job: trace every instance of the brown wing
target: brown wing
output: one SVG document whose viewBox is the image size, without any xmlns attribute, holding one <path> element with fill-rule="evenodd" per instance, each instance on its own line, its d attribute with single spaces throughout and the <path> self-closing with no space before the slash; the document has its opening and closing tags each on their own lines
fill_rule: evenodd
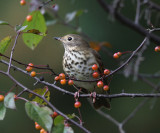
<svg viewBox="0 0 160 133">
<path fill-rule="evenodd" d="M 100 56 L 98 52 L 93 49 L 91 49 L 91 51 L 96 59 L 97 63 L 98 61 L 99 66 L 99 70 L 100 74 L 102 74 L 104 70 L 104 66 Z"/>
</svg>

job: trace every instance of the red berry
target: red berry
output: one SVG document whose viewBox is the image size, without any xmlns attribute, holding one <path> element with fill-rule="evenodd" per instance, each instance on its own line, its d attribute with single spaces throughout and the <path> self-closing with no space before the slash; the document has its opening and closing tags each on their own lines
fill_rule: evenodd
<svg viewBox="0 0 160 133">
<path fill-rule="evenodd" d="M 121 52 L 117 52 L 117 53 L 119 57 L 123 54 Z"/>
<path fill-rule="evenodd" d="M 32 15 L 28 15 L 26 18 L 26 19 L 28 22 L 32 21 Z"/>
<path fill-rule="evenodd" d="M 38 130 L 41 130 L 42 128 L 39 124 L 35 124 L 35 128 Z"/>
<path fill-rule="evenodd" d="M 30 75 L 32 76 L 30 77 L 35 77 L 36 76 L 36 72 L 34 71 L 32 71 Z"/>
<path fill-rule="evenodd" d="M 109 69 L 105 69 L 104 72 L 105 75 L 109 75 L 110 74 L 110 70 Z"/>
<path fill-rule="evenodd" d="M 4 96 L 2 95 L 0 95 L 0 102 L 4 101 Z"/>
<path fill-rule="evenodd" d="M 155 48 L 155 52 L 160 52 L 160 46 L 156 46 Z"/>
<path fill-rule="evenodd" d="M 14 95 L 14 99 L 15 101 L 19 99 L 18 98 L 17 95 Z"/>
<path fill-rule="evenodd" d="M 26 1 L 25 0 L 21 0 L 20 3 L 20 5 L 25 5 L 26 3 Z"/>
<path fill-rule="evenodd" d="M 34 66 L 33 63 L 29 63 L 28 66 L 33 67 Z"/>
<path fill-rule="evenodd" d="M 102 81 L 98 81 L 97 86 L 100 88 L 102 88 L 104 84 L 103 83 Z"/>
<path fill-rule="evenodd" d="M 108 85 L 104 85 L 103 89 L 106 91 L 110 90 L 109 89 L 109 86 Z"/>
<path fill-rule="evenodd" d="M 116 52 L 113 56 L 113 58 L 118 59 L 119 57 L 119 56 Z"/>
<path fill-rule="evenodd" d="M 97 64 L 94 64 L 92 67 L 93 70 L 97 70 L 98 68 Z"/>
<path fill-rule="evenodd" d="M 63 85 L 67 84 L 66 83 L 66 79 L 62 79 L 61 81 L 60 79 L 60 83 Z"/>
<path fill-rule="evenodd" d="M 59 76 L 57 76 L 53 79 L 56 81 L 58 81 L 60 79 Z"/>
<path fill-rule="evenodd" d="M 69 80 L 68 83 L 68 85 L 73 85 L 74 84 L 73 80 Z"/>
<path fill-rule="evenodd" d="M 53 118 L 55 118 L 57 115 L 58 117 L 58 113 L 56 112 L 52 112 L 54 113 L 50 116 Z"/>
<path fill-rule="evenodd" d="M 28 72 L 32 71 L 32 67 L 28 66 L 26 69 L 27 73 Z"/>
<path fill-rule="evenodd" d="M 95 72 L 91 75 L 95 78 L 98 78 L 99 77 L 99 73 L 97 72 Z"/>
<path fill-rule="evenodd" d="M 74 107 L 77 108 L 81 107 L 81 102 L 77 101 L 74 103 Z"/>
<path fill-rule="evenodd" d="M 59 75 L 60 80 L 61 79 L 65 79 L 65 75 L 66 74 L 62 73 L 60 74 Z"/>
<path fill-rule="evenodd" d="M 44 130 L 46 129 L 42 129 L 41 128 L 40 133 L 46 133 L 48 132 Z"/>
</svg>

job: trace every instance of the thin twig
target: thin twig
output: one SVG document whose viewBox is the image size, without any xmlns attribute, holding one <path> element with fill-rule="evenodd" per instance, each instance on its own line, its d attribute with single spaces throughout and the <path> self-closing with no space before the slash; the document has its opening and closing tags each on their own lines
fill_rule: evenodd
<svg viewBox="0 0 160 133">
<path fill-rule="evenodd" d="M 11 51 L 9 65 L 8 64 L 8 69 L 7 73 L 9 74 L 12 60 L 13 55 L 14 51 L 17 41 L 18 38 L 20 34 L 20 32 L 18 32 L 16 36 L 14 44 Z"/>
</svg>

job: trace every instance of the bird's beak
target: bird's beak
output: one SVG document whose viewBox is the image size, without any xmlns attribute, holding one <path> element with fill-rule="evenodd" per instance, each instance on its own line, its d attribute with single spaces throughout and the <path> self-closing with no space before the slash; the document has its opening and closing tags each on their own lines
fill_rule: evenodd
<svg viewBox="0 0 160 133">
<path fill-rule="evenodd" d="M 62 37 L 54 37 L 55 40 L 59 40 L 60 42 L 61 38 Z"/>
</svg>

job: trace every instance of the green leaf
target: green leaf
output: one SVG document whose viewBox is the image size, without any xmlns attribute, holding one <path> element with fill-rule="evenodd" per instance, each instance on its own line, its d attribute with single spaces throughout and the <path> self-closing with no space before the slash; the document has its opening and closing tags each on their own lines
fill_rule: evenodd
<svg viewBox="0 0 160 133">
<path fill-rule="evenodd" d="M 71 114 L 66 115 L 71 119 L 75 118 L 76 115 L 74 114 L 75 113 Z"/>
<path fill-rule="evenodd" d="M 7 94 L 4 99 L 4 103 L 5 107 L 12 109 L 16 109 L 14 97 L 15 94 L 11 92 Z"/>
<path fill-rule="evenodd" d="M 45 86 L 42 90 L 42 88 L 38 88 L 34 90 L 33 91 L 38 94 L 42 96 L 43 94 L 44 96 L 44 92 L 45 93 L 47 88 Z M 43 101 L 44 100 L 36 96 L 35 97 L 32 101 L 34 101 L 38 103 L 40 105 L 47 105 L 47 103 Z M 50 99 L 50 91 L 46 91 L 48 92 L 45 94 L 45 98 L 47 99 L 48 102 Z M 29 98 L 31 98 L 33 95 L 34 94 L 29 94 Z"/>
<path fill-rule="evenodd" d="M 0 25 L 9 25 L 9 23 L 5 21 L 0 21 Z"/>
<path fill-rule="evenodd" d="M 11 36 L 7 36 L 9 37 L 5 37 L 2 41 L 1 39 L 0 46 L 0 53 L 2 53 L 3 54 L 6 50 L 10 44 L 11 42 Z M 0 58 L 1 58 L 1 57 L 0 56 Z"/>
<path fill-rule="evenodd" d="M 64 117 L 60 115 L 58 115 L 54 120 L 54 124 L 56 127 L 56 125 L 64 123 Z"/>
<path fill-rule="evenodd" d="M 63 133 L 74 133 L 73 129 L 71 127 L 67 126 L 65 126 L 64 129 Z"/>
<path fill-rule="evenodd" d="M 23 32 L 27 32 L 29 30 L 35 29 L 44 34 L 46 33 L 46 28 L 47 30 L 44 17 L 40 12 L 41 11 L 34 11 L 29 14 L 32 15 L 32 19 L 33 17 L 32 21 L 28 22 L 26 19 L 24 23 L 23 22 L 23 26 L 29 25 L 28 26 L 27 28 L 23 30 Z M 30 48 L 33 50 L 35 49 L 38 44 L 43 38 L 44 37 L 36 34 L 29 33 L 25 33 L 22 35 L 24 43 Z"/>
<path fill-rule="evenodd" d="M 26 26 L 17 25 L 15 28 L 16 31 L 18 32 L 22 31 L 27 28 L 27 24 Z"/>
<path fill-rule="evenodd" d="M 4 103 L 1 102 L 0 105 L 0 120 L 3 120 L 5 116 L 6 112 L 6 106 L 5 108 Z"/>
<path fill-rule="evenodd" d="M 58 124 L 58 125 L 53 127 L 52 133 L 63 133 L 64 129 L 64 124 Z"/>
<path fill-rule="evenodd" d="M 25 109 L 29 117 L 36 122 L 43 128 L 47 131 L 51 132 L 49 131 L 51 131 L 51 126 L 52 128 L 53 121 L 50 115 L 50 112 L 49 111 L 45 109 L 40 107 L 34 103 L 30 102 L 26 102 L 25 107 Z"/>
</svg>

